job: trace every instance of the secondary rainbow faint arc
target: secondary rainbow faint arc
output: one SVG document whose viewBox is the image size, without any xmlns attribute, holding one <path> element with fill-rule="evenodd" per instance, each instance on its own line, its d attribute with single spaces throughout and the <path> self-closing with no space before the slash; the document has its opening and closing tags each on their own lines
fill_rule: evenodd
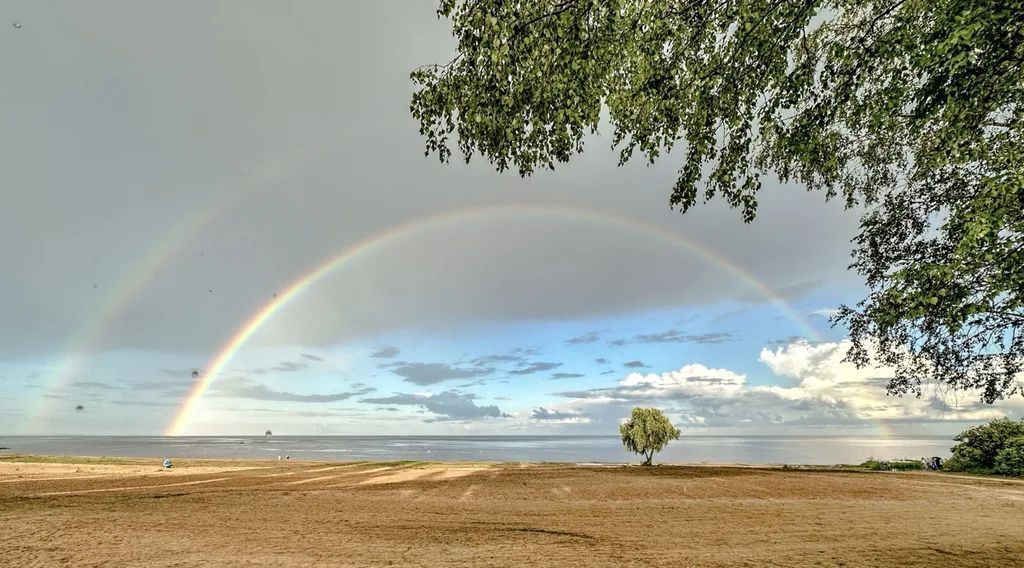
<svg viewBox="0 0 1024 568">
<path fill-rule="evenodd" d="M 72 335 L 68 347 L 62 350 L 64 354 L 52 371 L 43 376 L 41 393 L 62 387 L 78 374 L 87 355 L 93 351 L 125 307 L 151 282 L 172 257 L 182 252 L 201 230 L 223 214 L 228 208 L 244 197 L 252 197 L 250 192 L 221 196 L 211 190 L 211 198 L 193 212 L 180 220 L 148 249 L 114 286 L 103 288 L 111 290 L 96 312 L 97 316 Z M 236 188 L 252 190 L 266 186 L 268 182 L 301 165 L 318 159 L 327 153 L 325 149 L 315 153 L 302 152 L 267 162 L 232 184 Z M 24 422 L 23 431 L 32 433 L 40 420 L 51 415 L 49 407 L 53 400 L 41 397 Z"/>
<path fill-rule="evenodd" d="M 663 228 L 593 210 L 586 210 L 554 205 L 513 205 L 509 206 L 491 206 L 462 209 L 419 218 L 372 235 L 347 247 L 295 280 L 273 299 L 255 311 L 218 351 L 206 366 L 204 371 L 190 389 L 183 403 L 164 433 L 169 436 L 181 436 L 204 394 L 245 343 L 276 313 L 322 277 L 344 265 L 412 235 L 487 215 L 515 215 L 550 216 L 560 219 L 577 219 L 636 231 L 684 249 L 711 263 L 743 281 L 774 305 L 815 341 L 820 341 L 821 337 L 812 325 L 769 287 L 727 258 L 710 249 Z"/>
</svg>

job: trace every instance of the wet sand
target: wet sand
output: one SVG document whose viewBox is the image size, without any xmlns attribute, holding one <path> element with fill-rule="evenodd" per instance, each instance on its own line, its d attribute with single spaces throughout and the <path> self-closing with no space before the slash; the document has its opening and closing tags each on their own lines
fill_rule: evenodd
<svg viewBox="0 0 1024 568">
<path fill-rule="evenodd" d="M 166 472 L 155 459 L 51 459 L 4 457 L 0 459 L 0 564 L 7 566 L 325 566 L 407 565 L 520 566 L 1017 566 L 1024 557 L 1024 482 L 929 473 L 796 470 L 719 466 L 599 467 L 590 466 L 396 462 L 249 462 L 229 460 L 183 460 Z"/>
</svg>

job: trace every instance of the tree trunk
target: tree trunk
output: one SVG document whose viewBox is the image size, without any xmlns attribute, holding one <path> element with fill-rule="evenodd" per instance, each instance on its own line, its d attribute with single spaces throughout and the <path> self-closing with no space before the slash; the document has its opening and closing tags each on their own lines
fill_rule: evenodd
<svg viewBox="0 0 1024 568">
<path fill-rule="evenodd" d="M 650 453 L 645 454 L 645 460 L 642 465 L 647 466 L 652 466 L 653 451 L 648 452 Z"/>
</svg>

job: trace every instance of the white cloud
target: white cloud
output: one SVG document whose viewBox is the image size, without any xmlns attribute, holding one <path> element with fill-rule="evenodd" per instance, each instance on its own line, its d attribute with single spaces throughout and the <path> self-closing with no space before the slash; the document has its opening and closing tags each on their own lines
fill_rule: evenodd
<svg viewBox="0 0 1024 568">
<path fill-rule="evenodd" d="M 591 422 L 590 417 L 583 415 L 577 411 L 572 409 L 560 410 L 554 408 L 542 407 L 538 407 L 532 411 L 531 420 L 534 423 L 559 424 L 585 424 Z"/>
<path fill-rule="evenodd" d="M 702 426 L 706 424 L 706 418 L 702 416 L 686 414 L 681 416 L 682 421 L 689 425 L 696 426 Z"/>
<path fill-rule="evenodd" d="M 727 396 L 737 394 L 746 383 L 746 376 L 724 369 L 709 368 L 699 364 L 688 364 L 676 371 L 658 374 L 650 374 L 632 373 L 618 383 L 623 387 L 631 387 L 637 392 L 651 395 L 668 394 L 687 396 Z"/>
<path fill-rule="evenodd" d="M 886 394 L 885 385 L 894 375 L 894 370 L 888 367 L 860 368 L 843 360 L 851 344 L 849 340 L 813 345 L 800 341 L 775 349 L 763 348 L 758 359 L 770 368 L 775 375 L 798 379 L 798 384 L 790 388 L 778 387 L 758 387 L 752 390 L 760 390 L 787 400 L 817 400 L 844 404 L 856 418 L 867 420 L 985 420 L 1005 415 L 1005 408 L 980 406 L 974 393 L 961 393 L 955 397 L 950 393 L 941 393 L 933 389 L 919 397 L 895 398 Z"/>
<path fill-rule="evenodd" d="M 839 310 L 834 308 L 821 308 L 817 309 L 808 311 L 808 315 L 821 317 L 826 319 L 830 319 L 839 313 Z"/>
<path fill-rule="evenodd" d="M 929 423 L 948 421 L 983 421 L 1024 410 L 1024 400 L 1004 401 L 995 406 L 981 405 L 974 393 L 947 394 L 936 391 L 926 393 L 919 397 L 895 397 L 886 395 L 886 384 L 893 375 L 892 368 L 859 368 L 842 360 L 850 346 L 850 341 L 810 344 L 801 340 L 779 348 L 761 350 L 759 359 L 776 377 L 788 379 L 788 385 L 749 385 L 745 375 L 728 369 L 707 367 L 700 364 L 688 364 L 675 371 L 645 374 L 633 373 L 620 380 L 615 387 L 558 393 L 575 404 L 591 407 L 587 414 L 596 415 L 596 407 L 604 407 L 606 416 L 634 404 L 655 405 L 672 404 L 673 420 L 682 424 L 712 426 L 808 424 L 855 426 L 861 424 L 890 422 Z"/>
<path fill-rule="evenodd" d="M 786 346 L 773 349 L 763 348 L 758 359 L 770 368 L 775 375 L 799 379 L 805 377 L 809 371 L 823 361 L 832 359 L 838 352 L 841 358 L 847 346 L 840 343 L 825 343 L 812 345 L 804 341 L 797 341 Z"/>
</svg>

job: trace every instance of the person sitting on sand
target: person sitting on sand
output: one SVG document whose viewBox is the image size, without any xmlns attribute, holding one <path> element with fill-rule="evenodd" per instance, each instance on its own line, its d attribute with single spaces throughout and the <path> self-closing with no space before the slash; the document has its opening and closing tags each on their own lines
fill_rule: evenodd
<svg viewBox="0 0 1024 568">
<path fill-rule="evenodd" d="M 171 469 L 172 467 L 172 462 L 170 458 L 165 458 L 163 461 L 163 468 L 166 469 Z"/>
</svg>

